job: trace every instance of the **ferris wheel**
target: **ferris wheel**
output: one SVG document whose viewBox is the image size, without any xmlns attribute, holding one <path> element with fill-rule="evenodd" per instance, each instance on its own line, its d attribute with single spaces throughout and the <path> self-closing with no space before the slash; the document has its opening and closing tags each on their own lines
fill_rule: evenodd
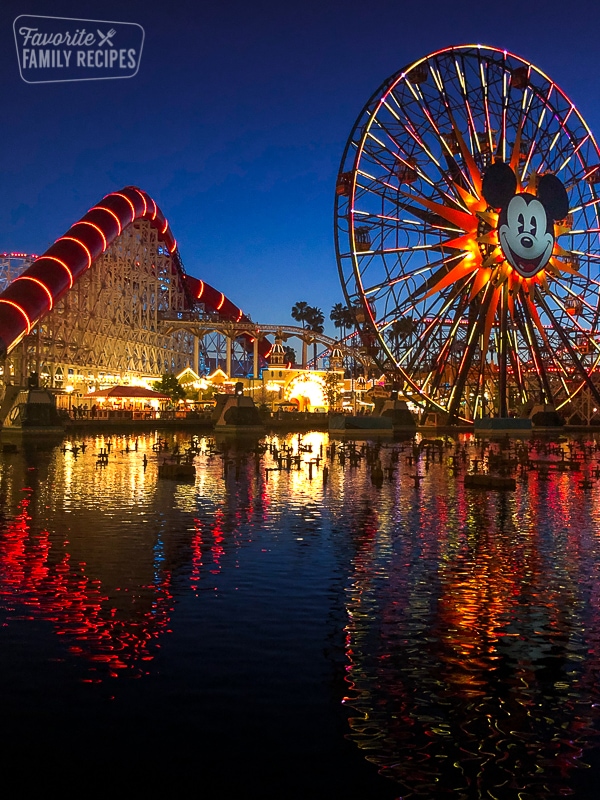
<svg viewBox="0 0 600 800">
<path fill-rule="evenodd" d="M 447 48 L 422 58 L 386 80 L 364 107 L 346 144 L 336 185 L 335 228 L 338 268 L 347 303 L 354 311 L 364 345 L 383 371 L 396 376 L 407 391 L 426 408 L 445 412 L 451 420 L 471 419 L 496 413 L 502 416 L 542 400 L 561 410 L 584 388 L 600 403 L 592 375 L 600 361 L 600 252 L 598 208 L 600 201 L 600 153 L 590 130 L 570 100 L 548 76 L 522 58 L 492 47 L 474 45 Z"/>
</svg>

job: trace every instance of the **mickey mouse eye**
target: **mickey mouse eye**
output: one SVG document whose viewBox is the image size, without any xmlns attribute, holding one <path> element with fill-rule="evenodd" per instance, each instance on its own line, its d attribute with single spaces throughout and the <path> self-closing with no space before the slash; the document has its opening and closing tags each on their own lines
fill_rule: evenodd
<svg viewBox="0 0 600 800">
<path fill-rule="evenodd" d="M 518 234 L 523 234 L 525 225 L 524 221 L 524 217 L 522 213 L 519 213 L 517 218 L 518 230 Z"/>
<path fill-rule="evenodd" d="M 537 233 L 537 219 L 533 216 L 532 215 L 530 222 L 530 227 L 532 236 L 536 237 Z"/>
</svg>

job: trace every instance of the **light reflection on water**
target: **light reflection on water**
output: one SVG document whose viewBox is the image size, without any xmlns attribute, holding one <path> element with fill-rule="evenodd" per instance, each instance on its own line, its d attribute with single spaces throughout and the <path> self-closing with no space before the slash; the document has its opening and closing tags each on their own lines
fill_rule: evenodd
<svg viewBox="0 0 600 800">
<path fill-rule="evenodd" d="M 259 691 L 253 703 L 273 706 L 288 703 L 292 685 L 304 699 L 326 714 L 328 641 L 345 634 L 346 697 L 333 697 L 349 711 L 348 737 L 404 797 L 553 797 L 572 793 L 573 776 L 593 759 L 600 701 L 599 487 L 583 488 L 580 480 L 596 468 L 596 450 L 588 449 L 582 472 L 523 472 L 513 493 L 466 491 L 461 476 L 481 451 L 470 438 L 414 451 L 412 442 L 383 444 L 377 456 L 386 472 L 381 485 L 372 482 L 366 449 L 353 461 L 338 441 L 332 453 L 326 434 L 313 434 L 275 437 L 242 445 L 202 437 L 195 442 L 195 480 L 158 480 L 159 435 L 86 437 L 84 450 L 72 451 L 83 440 L 71 438 L 47 450 L 30 445 L 0 455 L 0 621 L 4 646 L 9 647 L 12 626 L 44 620 L 65 644 L 64 660 L 77 665 L 78 680 L 96 685 L 135 678 L 155 681 L 158 656 L 181 621 L 203 638 L 185 640 L 185 663 L 206 662 L 209 646 L 213 667 L 202 675 L 233 708 L 249 700 L 238 672 L 241 657 L 261 687 L 265 671 L 272 685 Z M 189 434 L 163 434 L 170 449 L 190 446 Z M 182 698 L 199 692 L 172 667 Z M 330 630 L 342 605 L 348 622 Z M 27 666 L 35 683 L 45 664 Z M 449 468 L 457 451 L 463 458 L 459 470 Z M 110 447 L 107 461 L 99 464 L 99 454 Z M 239 596 L 234 618 L 230 599 Z"/>
<path fill-rule="evenodd" d="M 596 740 L 599 696 L 598 535 L 598 490 L 582 491 L 572 474 L 560 473 L 545 481 L 534 473 L 512 493 L 485 493 L 465 490 L 461 482 L 448 482 L 443 467 L 432 468 L 417 490 L 382 494 L 380 506 L 365 512 L 361 520 L 348 515 L 348 524 L 354 524 L 359 543 L 348 593 L 348 704 L 360 714 L 351 718 L 352 738 L 384 772 L 404 786 L 403 796 L 504 797 L 537 798 L 572 794 L 573 769 L 588 767 L 585 752 Z"/>
</svg>

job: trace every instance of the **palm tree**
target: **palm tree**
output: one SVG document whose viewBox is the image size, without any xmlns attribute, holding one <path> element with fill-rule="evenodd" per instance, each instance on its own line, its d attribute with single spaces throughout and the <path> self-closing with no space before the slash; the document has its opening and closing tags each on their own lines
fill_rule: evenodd
<svg viewBox="0 0 600 800">
<path fill-rule="evenodd" d="M 347 307 L 341 303 L 337 302 L 332 308 L 330 314 L 330 318 L 334 323 L 335 327 L 341 329 L 342 333 L 341 338 L 345 340 L 346 330 L 352 323 L 349 324 L 350 315 Z"/>
<path fill-rule="evenodd" d="M 292 318 L 297 321 L 302 323 L 302 328 L 304 329 L 310 307 L 306 301 L 299 301 L 292 307 L 291 314 Z M 307 345 L 304 337 L 302 340 L 302 368 L 306 369 L 306 351 Z"/>
<path fill-rule="evenodd" d="M 346 306 L 344 309 L 344 326 L 346 330 L 349 330 L 356 327 L 356 318 L 354 312 L 350 307 Z"/>
<path fill-rule="evenodd" d="M 306 322 L 308 330 L 320 333 L 324 333 L 324 323 L 325 319 L 322 310 L 316 307 L 308 307 L 306 317 Z"/>
<path fill-rule="evenodd" d="M 294 320 L 302 323 L 302 326 L 304 329 L 310 307 L 307 302 L 299 301 L 293 306 L 291 311 L 291 315 Z"/>
<path fill-rule="evenodd" d="M 393 347 L 397 350 L 400 343 L 411 337 L 416 330 L 417 326 L 414 320 L 409 317 L 402 317 L 404 318 L 397 319 L 389 326 L 388 333 L 389 340 Z"/>
<path fill-rule="evenodd" d="M 344 339 L 346 335 L 346 306 L 342 303 L 336 303 L 331 310 L 328 318 L 332 321 L 336 328 L 341 328 L 342 332 L 342 339 Z"/>
<path fill-rule="evenodd" d="M 311 307 L 309 306 L 307 310 L 306 319 L 308 329 L 316 333 L 324 333 L 324 323 L 325 319 L 322 310 L 316 307 Z M 316 368 L 317 356 L 317 343 L 315 339 L 313 343 L 313 360 Z"/>
</svg>

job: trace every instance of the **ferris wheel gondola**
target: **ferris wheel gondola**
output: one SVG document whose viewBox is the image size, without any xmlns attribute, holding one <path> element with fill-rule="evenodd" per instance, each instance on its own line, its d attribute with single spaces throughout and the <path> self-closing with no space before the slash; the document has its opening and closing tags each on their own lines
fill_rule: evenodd
<svg viewBox="0 0 600 800">
<path fill-rule="evenodd" d="M 591 132 L 570 100 L 548 76 L 522 58 L 492 47 L 474 45 L 448 48 L 424 57 L 386 80 L 362 110 L 345 148 L 336 185 L 335 206 L 336 249 L 340 276 L 348 305 L 363 309 L 359 328 L 381 369 L 396 376 L 422 405 L 446 413 L 451 420 L 474 418 L 524 407 L 541 399 L 562 409 L 584 386 L 600 401 L 592 376 L 600 361 L 598 327 L 600 311 L 598 189 L 600 185 L 600 153 Z"/>
</svg>

